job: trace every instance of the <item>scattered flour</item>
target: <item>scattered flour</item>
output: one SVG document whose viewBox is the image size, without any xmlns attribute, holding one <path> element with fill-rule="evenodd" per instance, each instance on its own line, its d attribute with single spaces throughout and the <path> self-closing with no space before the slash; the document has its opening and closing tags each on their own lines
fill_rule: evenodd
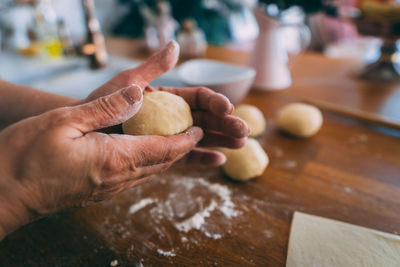
<svg viewBox="0 0 400 267">
<path fill-rule="evenodd" d="M 207 218 L 211 216 L 213 212 L 217 210 L 222 213 L 225 218 L 229 219 L 239 215 L 239 211 L 235 209 L 235 205 L 231 199 L 231 192 L 228 187 L 217 183 L 211 183 L 202 178 L 183 177 L 172 182 L 175 188 L 180 187 L 184 189 L 179 193 L 175 192 L 170 192 L 165 200 L 159 200 L 152 198 L 145 198 L 130 206 L 128 213 L 133 214 L 145 207 L 151 204 L 155 204 L 153 208 L 149 210 L 152 217 L 160 220 L 167 217 L 178 231 L 186 233 L 192 230 L 199 230 L 206 236 L 217 240 L 223 236 L 218 233 L 209 233 L 204 227 Z M 190 197 L 190 193 L 194 188 L 199 186 L 204 188 L 211 193 L 215 195 L 218 199 L 212 199 L 210 203 L 203 208 L 198 209 L 196 213 L 182 221 L 176 219 L 185 217 L 190 206 L 190 202 L 178 198 L 184 194 Z M 196 203 L 202 203 L 202 199 L 198 197 L 194 199 Z"/>
<path fill-rule="evenodd" d="M 126 251 L 127 255 L 134 255 L 151 251 L 165 257 L 174 257 L 183 249 L 191 249 L 199 245 L 203 240 L 208 238 L 214 240 L 225 238 L 233 233 L 246 234 L 249 238 L 260 237 L 266 239 L 274 237 L 273 228 L 267 228 L 263 225 L 253 225 L 248 223 L 246 217 L 241 215 L 251 213 L 265 223 L 267 214 L 271 212 L 281 212 L 281 210 L 294 209 L 294 207 L 281 201 L 288 196 L 276 193 L 261 199 L 251 198 L 235 189 L 231 190 L 228 186 L 205 179 L 203 173 L 198 176 L 163 177 L 127 191 L 124 195 L 130 198 L 132 204 L 123 203 L 127 199 L 117 202 L 110 201 L 109 207 L 114 209 L 110 216 L 104 219 L 104 225 L 110 234 L 107 238 L 112 245 L 121 238 L 132 245 Z M 131 216 L 139 211 L 141 216 Z M 136 266 L 143 266 L 141 259 Z M 180 237 L 177 241 L 176 234 Z M 138 260 L 133 256 L 132 259 Z"/>
<path fill-rule="evenodd" d="M 353 144 L 358 143 L 364 143 L 368 142 L 368 135 L 364 134 L 360 134 L 351 136 L 350 137 L 348 141 Z"/>
<path fill-rule="evenodd" d="M 285 160 L 284 166 L 285 168 L 290 169 L 296 168 L 298 164 L 297 163 L 296 161 L 291 160 L 287 160 L 286 162 Z"/>
<path fill-rule="evenodd" d="M 348 193 L 350 193 L 354 191 L 349 187 L 344 187 L 344 191 Z"/>
<path fill-rule="evenodd" d="M 274 234 L 273 232 L 269 230 L 267 230 L 263 231 L 263 232 L 266 238 L 271 238 L 275 235 Z"/>
<path fill-rule="evenodd" d="M 166 251 L 159 249 L 157 249 L 157 252 L 161 255 L 168 257 L 174 257 L 177 255 L 172 251 Z"/>
<path fill-rule="evenodd" d="M 218 207 L 220 211 L 224 214 L 226 218 L 229 218 L 234 217 L 239 215 L 238 211 L 234 209 L 235 205 L 234 204 L 231 200 L 231 192 L 228 187 L 218 184 L 212 184 L 207 181 L 203 179 L 198 179 L 197 182 L 211 191 L 217 195 L 223 200 L 222 204 Z"/>
<path fill-rule="evenodd" d="M 139 202 L 134 204 L 130 206 L 128 213 L 130 214 L 134 214 L 135 213 L 141 209 L 147 206 L 156 202 L 157 201 L 151 198 L 145 198 L 139 201 Z"/>
<path fill-rule="evenodd" d="M 368 136 L 365 134 L 361 134 L 359 137 L 359 141 L 362 142 L 367 142 L 368 140 Z"/>
<path fill-rule="evenodd" d="M 268 145 L 268 154 L 274 157 L 278 158 L 282 157 L 284 153 L 283 154 L 283 150 L 280 147 Z"/>
<path fill-rule="evenodd" d="M 196 183 L 206 188 L 210 191 L 216 195 L 221 199 L 221 203 L 219 205 L 216 201 L 212 201 L 205 209 L 199 211 L 195 214 L 189 218 L 179 223 L 175 223 L 175 226 L 179 231 L 188 232 L 193 229 L 200 230 L 204 224 L 207 217 L 210 217 L 212 212 L 217 209 L 222 212 L 225 217 L 229 219 L 239 215 L 239 211 L 235 210 L 235 206 L 231 199 L 231 192 L 228 187 L 220 184 L 215 183 L 211 183 L 201 178 L 196 179 L 190 178 L 180 179 L 179 182 L 187 188 L 192 189 Z M 214 237 L 221 237 L 221 235 L 213 235 L 214 236 L 211 238 L 218 239 Z M 208 237 L 211 237 L 210 234 L 208 236 L 205 231 L 201 231 Z"/>
<path fill-rule="evenodd" d="M 217 233 L 218 234 L 212 234 L 207 231 L 204 231 L 204 234 L 208 237 L 214 239 L 214 240 L 219 239 L 223 236 L 222 235 Z"/>
<path fill-rule="evenodd" d="M 205 221 L 205 219 L 211 215 L 210 212 L 214 211 L 217 207 L 217 203 L 213 200 L 210 205 L 204 209 L 198 212 L 191 217 L 187 219 L 180 223 L 176 223 L 175 226 L 179 231 L 187 232 L 193 229 L 199 230 L 201 228 Z"/>
</svg>

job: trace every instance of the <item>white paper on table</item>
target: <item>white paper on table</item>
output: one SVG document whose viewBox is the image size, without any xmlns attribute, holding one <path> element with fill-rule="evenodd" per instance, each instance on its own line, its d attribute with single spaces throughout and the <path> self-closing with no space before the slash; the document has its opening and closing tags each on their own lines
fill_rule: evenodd
<svg viewBox="0 0 400 267">
<path fill-rule="evenodd" d="M 296 211 L 292 222 L 286 267 L 311 267 L 315 266 L 322 267 L 328 266 L 353 267 L 361 266 L 366 267 L 370 266 L 383 267 L 396 267 L 400 266 L 400 236 L 394 235 L 350 224 L 342 222 L 306 214 Z"/>
</svg>

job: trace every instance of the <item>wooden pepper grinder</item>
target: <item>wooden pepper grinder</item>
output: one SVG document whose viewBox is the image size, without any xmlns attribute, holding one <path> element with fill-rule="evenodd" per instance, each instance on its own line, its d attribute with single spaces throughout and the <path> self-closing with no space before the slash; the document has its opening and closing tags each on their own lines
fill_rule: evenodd
<svg viewBox="0 0 400 267">
<path fill-rule="evenodd" d="M 90 69 L 98 69 L 102 68 L 106 66 L 108 57 L 105 45 L 104 37 L 101 31 L 99 22 L 95 16 L 95 9 L 93 0 L 82 0 L 84 10 L 87 29 L 87 39 L 85 44 L 82 49 L 83 54 L 87 55 L 90 61 Z"/>
</svg>

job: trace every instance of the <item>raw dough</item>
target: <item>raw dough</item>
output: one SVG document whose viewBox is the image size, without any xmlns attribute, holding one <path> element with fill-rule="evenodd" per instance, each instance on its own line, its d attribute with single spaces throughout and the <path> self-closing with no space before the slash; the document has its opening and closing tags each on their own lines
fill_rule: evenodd
<svg viewBox="0 0 400 267">
<path fill-rule="evenodd" d="M 371 267 L 380 266 L 378 267 L 400 266 L 400 236 L 386 233 L 342 222 L 296 212 L 292 224 L 291 229 L 286 267 L 311 267 L 315 266 L 322 267 L 340 266 L 343 267 L 359 267 L 357 266 Z"/>
<path fill-rule="evenodd" d="M 247 123 L 250 128 L 251 132 L 250 131 L 250 136 L 254 137 L 259 135 L 263 133 L 265 130 L 266 126 L 266 122 L 265 118 L 263 114 L 257 107 L 250 105 L 244 104 L 240 104 L 242 105 L 237 106 L 232 114 L 233 115 L 238 117 L 242 119 Z"/>
<path fill-rule="evenodd" d="M 279 111 L 278 116 L 277 122 L 279 127 L 283 130 L 291 134 L 301 137 L 310 137 L 317 133 L 322 126 L 323 118 L 321 113 L 319 109 L 311 105 L 300 103 L 292 103 L 287 105 L 286 105 Z"/>
<path fill-rule="evenodd" d="M 226 163 L 222 167 L 225 173 L 233 179 L 245 181 L 256 177 L 261 175 L 265 170 L 269 162 L 269 158 L 257 140 L 250 138 L 246 142 L 245 146 L 239 149 L 232 149 L 222 148 L 221 150 L 225 155 L 227 159 Z"/>
<path fill-rule="evenodd" d="M 143 103 L 141 108 L 138 113 L 124 123 L 123 123 L 122 127 L 125 134 L 136 135 L 158 135 L 167 136 L 177 134 L 182 132 L 193 125 L 193 121 L 190 108 L 186 101 L 181 97 L 167 92 L 159 91 L 146 93 L 143 98 Z"/>
</svg>

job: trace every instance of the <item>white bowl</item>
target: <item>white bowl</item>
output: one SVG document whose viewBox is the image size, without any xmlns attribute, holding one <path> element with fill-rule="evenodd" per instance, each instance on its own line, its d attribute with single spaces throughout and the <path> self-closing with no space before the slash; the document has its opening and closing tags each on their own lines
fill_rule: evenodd
<svg viewBox="0 0 400 267">
<path fill-rule="evenodd" d="M 233 104 L 236 104 L 246 96 L 253 82 L 256 72 L 255 70 L 249 67 L 241 66 L 217 61 L 202 59 L 194 59 L 186 62 L 179 67 L 178 74 L 181 81 L 188 86 L 204 86 L 209 88 L 228 97 Z"/>
</svg>

